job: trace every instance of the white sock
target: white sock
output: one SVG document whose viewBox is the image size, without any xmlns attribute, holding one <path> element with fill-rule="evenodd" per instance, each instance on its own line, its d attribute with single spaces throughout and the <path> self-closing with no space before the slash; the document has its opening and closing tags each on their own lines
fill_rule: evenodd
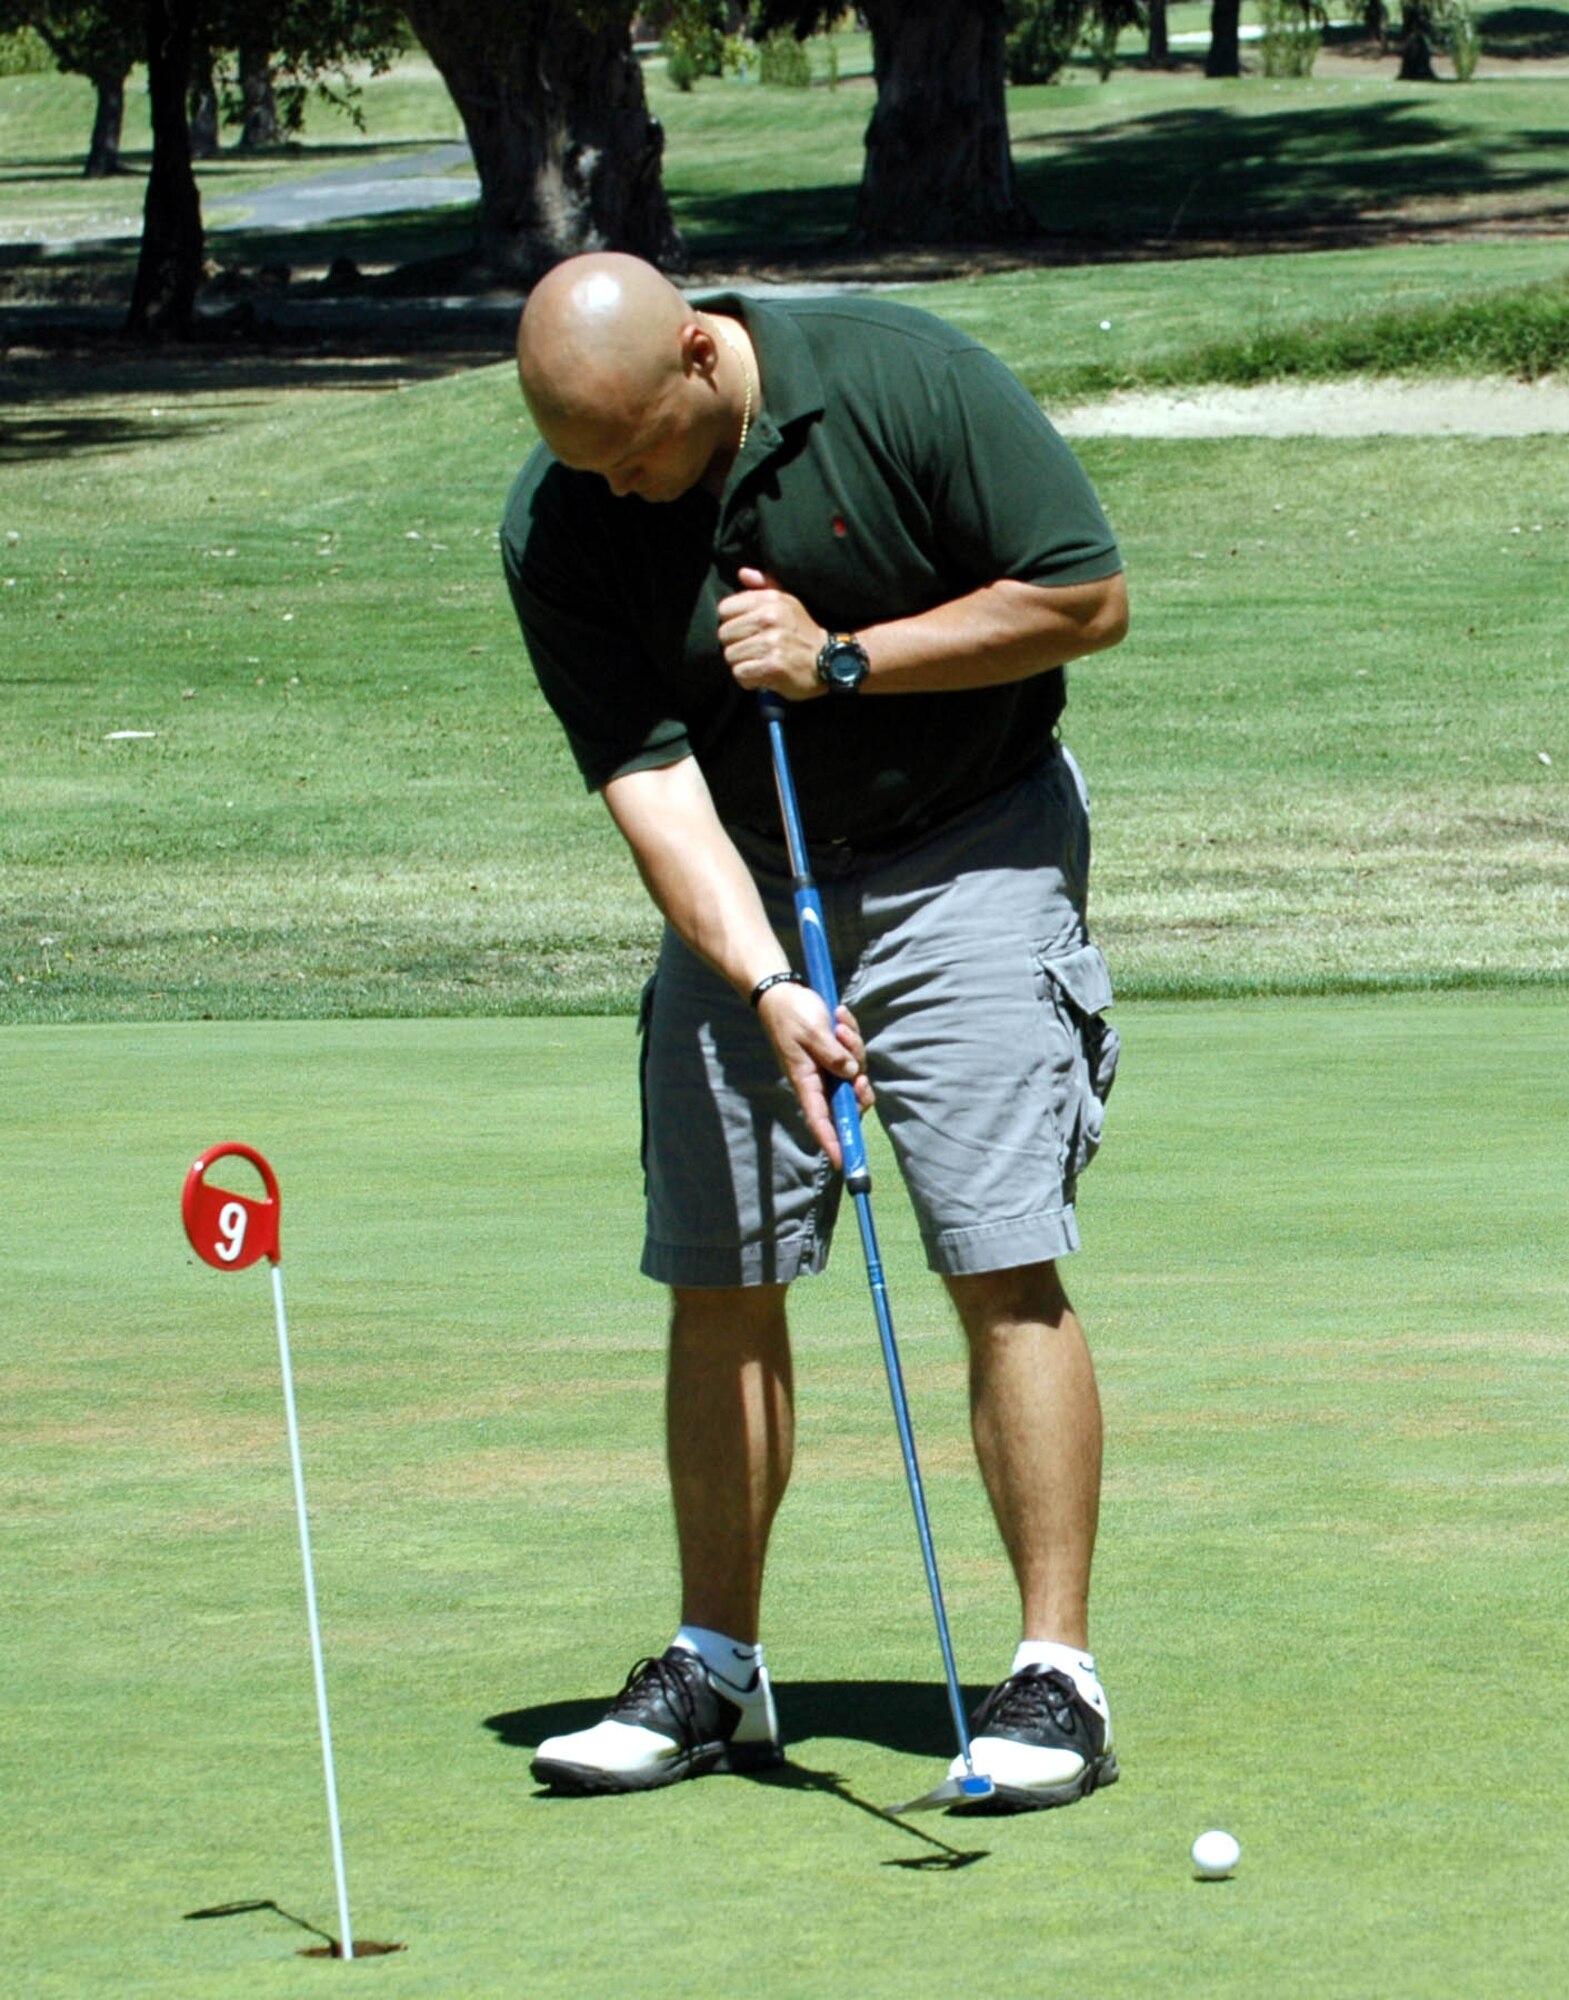
<svg viewBox="0 0 1569 2000">
<path fill-rule="evenodd" d="M 1109 1705 L 1097 1674 L 1094 1656 L 1083 1649 L 1041 1640 L 1023 1640 L 1018 1647 L 1009 1673 L 1016 1674 L 1031 1666 L 1059 1669 L 1069 1674 L 1086 1701 L 1109 1723 Z"/>
<path fill-rule="evenodd" d="M 701 1659 L 712 1677 L 723 1683 L 727 1694 L 739 1702 L 758 1699 L 758 1689 L 747 1689 L 757 1670 L 765 1664 L 762 1643 L 746 1644 L 711 1629 L 682 1624 L 671 1645 L 696 1654 Z"/>
</svg>

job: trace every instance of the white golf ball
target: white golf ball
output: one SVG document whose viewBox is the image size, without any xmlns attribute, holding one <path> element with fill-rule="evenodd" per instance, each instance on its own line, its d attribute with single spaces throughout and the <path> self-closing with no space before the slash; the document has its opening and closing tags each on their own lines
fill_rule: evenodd
<svg viewBox="0 0 1569 2000">
<path fill-rule="evenodd" d="M 1193 1843 L 1191 1854 L 1195 1871 L 1200 1879 L 1217 1880 L 1231 1876 L 1238 1864 L 1241 1852 L 1239 1843 L 1229 1832 L 1215 1829 L 1202 1833 Z"/>
</svg>

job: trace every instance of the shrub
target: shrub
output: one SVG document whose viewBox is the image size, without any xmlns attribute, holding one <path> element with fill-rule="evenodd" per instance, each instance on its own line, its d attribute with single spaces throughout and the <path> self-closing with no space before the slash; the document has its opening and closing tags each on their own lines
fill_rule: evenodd
<svg viewBox="0 0 1569 2000">
<path fill-rule="evenodd" d="M 1474 75 L 1481 51 L 1481 40 L 1472 0 L 1451 0 L 1445 23 L 1446 37 L 1456 79 L 1461 82 L 1469 82 Z"/>
<path fill-rule="evenodd" d="M 55 68 L 55 59 L 45 43 L 33 30 L 24 27 L 10 34 L 0 34 L 0 77 L 49 72 Z"/>
<path fill-rule="evenodd" d="M 759 79 L 762 84 L 795 89 L 809 89 L 812 82 L 811 60 L 804 44 L 786 29 L 767 36 L 759 46 Z"/>
<path fill-rule="evenodd" d="M 1015 85 L 1047 83 L 1054 79 L 1069 60 L 1088 10 L 1087 0 L 1008 0 L 1005 57 L 1008 82 Z"/>
<path fill-rule="evenodd" d="M 663 13 L 662 49 L 665 55 L 668 76 L 678 91 L 690 91 L 699 77 L 718 77 L 737 65 L 737 44 L 727 35 L 723 0 L 672 0 Z"/>
<path fill-rule="evenodd" d="M 1321 28 L 1313 16 L 1311 0 L 1261 0 L 1263 71 L 1268 78 L 1303 78 L 1311 76 L 1321 41 Z"/>
</svg>

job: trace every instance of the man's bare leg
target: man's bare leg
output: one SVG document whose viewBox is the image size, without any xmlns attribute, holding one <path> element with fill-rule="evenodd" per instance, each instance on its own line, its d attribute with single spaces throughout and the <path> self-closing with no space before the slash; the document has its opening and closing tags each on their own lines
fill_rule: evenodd
<svg viewBox="0 0 1569 2000">
<path fill-rule="evenodd" d="M 1087 1648 L 1089 1583 L 1098 1517 L 1102 1448 L 1101 1414 L 1094 1370 L 1085 1338 L 1052 1261 L 1016 1269 L 950 1278 L 947 1282 L 969 1341 L 972 1429 L 981 1471 L 1020 1590 L 1023 1637 Z"/>
<path fill-rule="evenodd" d="M 1009 1675 L 992 1690 L 974 1719 L 971 1751 L 996 1788 L 992 1798 L 958 1810 L 1028 1810 L 1067 1804 L 1118 1778 L 1108 1707 L 1088 1647 L 1088 1591 L 1098 1515 L 1102 1438 L 1098 1392 L 1087 1344 L 1052 1263 L 948 1280 L 970 1344 L 972 1431 L 984 1478 L 1019 1587 L 1023 1637 Z"/>
<path fill-rule="evenodd" d="M 770 1529 L 790 1476 L 794 1437 L 793 1382 L 784 1285 L 739 1288 L 674 1290 L 667 1383 L 668 1462 L 680 1557 L 683 1624 L 708 1628 L 749 1644 L 758 1639 L 761 1590 Z"/>
<path fill-rule="evenodd" d="M 781 1761 L 777 1717 L 764 1663 L 756 1646 L 761 1589 L 769 1532 L 789 1477 L 793 1442 L 793 1399 L 784 1287 L 679 1291 L 674 1292 L 667 1383 L 668 1448 L 682 1575 L 682 1630 L 661 1658 L 643 1660 L 600 1722 L 541 1742 L 531 1766 L 537 1779 L 553 1789 L 574 1793 L 642 1790 L 706 1773 L 767 1768 Z"/>
</svg>

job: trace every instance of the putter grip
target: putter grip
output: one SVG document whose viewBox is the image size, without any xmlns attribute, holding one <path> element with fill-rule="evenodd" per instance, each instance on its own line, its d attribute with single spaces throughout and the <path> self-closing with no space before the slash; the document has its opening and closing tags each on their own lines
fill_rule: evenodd
<svg viewBox="0 0 1569 2000">
<path fill-rule="evenodd" d="M 827 1008 L 832 1021 L 838 1002 L 837 984 L 828 947 L 821 902 L 811 872 L 783 727 L 787 704 L 775 693 L 765 690 L 758 694 L 759 707 L 767 732 L 793 881 L 794 904 L 808 980 Z M 871 1182 L 860 1117 L 853 1083 L 836 1080 L 830 1087 L 830 1110 L 841 1147 L 846 1187 L 853 1194 L 869 1193 Z"/>
<path fill-rule="evenodd" d="M 809 982 L 826 1006 L 832 1020 L 838 1004 L 837 984 L 826 939 L 823 911 L 816 886 L 809 879 L 796 885 L 794 895 L 797 923 Z M 868 1191 L 871 1184 L 860 1114 L 853 1083 L 837 1079 L 830 1086 L 830 1109 L 842 1151 L 846 1186 L 853 1193 Z"/>
</svg>

